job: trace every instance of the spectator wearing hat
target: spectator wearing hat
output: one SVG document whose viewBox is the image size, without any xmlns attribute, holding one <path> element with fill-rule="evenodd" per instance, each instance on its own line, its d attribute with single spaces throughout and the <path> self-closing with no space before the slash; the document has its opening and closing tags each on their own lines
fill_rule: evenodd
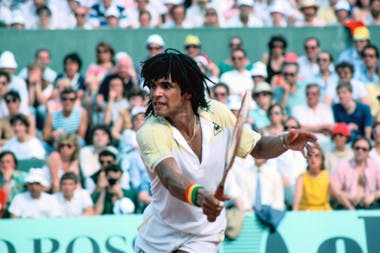
<svg viewBox="0 0 380 253">
<path fill-rule="evenodd" d="M 317 74 L 319 69 L 317 61 L 318 55 L 320 51 L 320 42 L 318 38 L 316 37 L 307 37 L 304 41 L 303 46 L 304 44 L 304 54 L 299 57 L 298 59 L 298 63 L 300 67 L 299 73 L 301 78 L 307 82 L 311 82 L 316 74 Z"/>
<path fill-rule="evenodd" d="M 27 173 L 23 171 L 17 170 L 18 161 L 14 153 L 10 151 L 2 151 L 0 154 L 0 188 L 4 191 L 6 198 L 6 202 L 3 204 L 2 209 L 3 217 L 8 219 L 9 215 L 8 208 L 10 203 L 17 194 L 23 192 L 25 187 L 24 186 L 24 181 L 27 175 Z"/>
<path fill-rule="evenodd" d="M 324 21 L 326 25 L 333 25 L 337 23 L 337 18 L 336 16 L 334 7 L 336 3 L 339 0 L 329 0 L 327 5 L 325 6 L 320 6 L 319 11 L 318 9 L 317 17 Z"/>
<path fill-rule="evenodd" d="M 374 147 L 373 148 L 370 152 L 369 155 L 370 157 L 380 163 L 380 121 L 376 122 L 375 122 L 372 127 L 372 138 Z"/>
<path fill-rule="evenodd" d="M 254 8 L 253 1 L 249 0 L 237 0 L 237 5 L 239 9 L 239 14 L 236 16 L 230 19 L 226 22 L 226 27 L 234 28 L 249 27 L 263 27 L 264 24 L 263 21 L 254 14 Z"/>
<path fill-rule="evenodd" d="M 29 111 L 29 100 L 26 82 L 22 79 L 15 75 L 15 72 L 18 66 L 13 53 L 9 51 L 3 51 L 1 55 L 0 56 L 0 71 L 6 72 L 10 75 L 9 76 L 7 83 L 9 83 L 8 90 L 12 89 L 18 91 L 20 95 L 21 99 L 21 112 L 25 114 L 30 114 Z M 5 111 L 4 114 L 6 115 L 9 113 Z"/>
<path fill-rule="evenodd" d="M 116 4 L 116 1 L 112 0 L 102 0 L 91 6 L 89 13 L 89 21 L 92 27 L 96 28 L 99 27 L 107 27 L 108 25 L 106 14 L 107 10 L 111 8 L 111 12 L 119 18 L 118 23 L 120 28 L 126 28 L 128 25 L 128 19 L 126 13 L 125 8 L 121 6 Z"/>
<path fill-rule="evenodd" d="M 344 61 L 348 61 L 354 65 L 354 69 L 357 70 L 361 69 L 363 65 L 362 52 L 365 46 L 366 46 L 371 43 L 370 42 L 370 33 L 367 27 L 363 26 L 359 26 L 357 27 L 353 27 L 351 30 L 351 34 L 353 46 L 350 47 L 346 49 L 340 53 L 337 62 L 339 63 Z"/>
<path fill-rule="evenodd" d="M 334 9 L 337 22 L 337 23 L 333 24 L 336 25 L 340 24 L 343 25 L 351 19 L 351 8 L 350 3 L 346 0 L 338 0 L 334 6 Z"/>
<path fill-rule="evenodd" d="M 202 26 L 205 27 L 221 27 L 221 23 L 219 15 L 217 9 L 212 7 L 207 7 L 209 8 L 206 8 L 205 12 Z"/>
<path fill-rule="evenodd" d="M 2 150 L 6 151 L 6 150 L 14 152 L 16 155 L 18 160 L 23 159 L 29 159 L 34 158 L 41 159 L 45 159 L 46 152 L 40 140 L 34 136 L 30 135 L 28 130 L 30 126 L 30 123 L 26 115 L 21 114 L 15 114 L 10 119 L 10 123 L 12 127 L 15 137 L 10 139 L 3 145 Z"/>
<path fill-rule="evenodd" d="M 267 72 L 266 65 L 262 62 L 260 61 L 253 63 L 250 73 L 255 86 L 258 83 L 263 82 L 266 80 L 267 76 Z"/>
<path fill-rule="evenodd" d="M 119 23 L 120 19 L 120 13 L 118 9 L 115 5 L 111 5 L 105 12 L 105 18 L 107 23 L 105 27 L 110 28 L 118 28 L 120 27 Z"/>
<path fill-rule="evenodd" d="M 318 55 L 317 57 L 318 71 L 313 77 L 312 81 L 310 82 L 316 83 L 319 85 L 321 94 L 320 99 L 321 102 L 328 103 L 325 101 L 326 97 L 327 89 L 330 87 L 334 87 L 338 81 L 338 77 L 333 69 L 333 63 L 334 61 L 332 55 L 327 51 L 321 51 Z"/>
<path fill-rule="evenodd" d="M 254 129 L 259 129 L 270 125 L 270 121 L 268 116 L 268 112 L 269 108 L 273 102 L 272 97 L 273 94 L 271 86 L 266 82 L 264 81 L 260 81 L 262 82 L 256 82 L 255 84 L 255 88 L 252 94 L 253 97 L 257 105 L 257 107 L 249 112 L 248 117 L 248 119 L 253 126 Z M 252 70 L 251 73 L 252 75 Z"/>
<path fill-rule="evenodd" d="M 351 159 L 343 161 L 338 165 L 335 172 L 335 176 L 339 189 L 344 192 L 345 195 L 356 209 L 380 209 L 380 163 L 369 157 L 369 153 L 372 148 L 370 140 L 364 137 L 359 136 L 355 139 L 354 139 L 351 146 L 355 156 Z M 340 208 L 343 203 L 339 203 L 338 208 Z"/>
<path fill-rule="evenodd" d="M 282 3 L 283 2 L 275 1 L 271 3 L 268 9 L 269 15 L 269 19 L 266 21 L 265 26 L 272 27 L 285 27 L 289 24 L 287 24 L 286 12 Z"/>
<path fill-rule="evenodd" d="M 223 73 L 220 77 L 220 81 L 228 85 L 230 90 L 230 95 L 237 95 L 243 97 L 244 93 L 249 90 L 251 93 L 254 87 L 254 84 L 252 80 L 250 72 L 246 69 L 247 55 L 244 49 L 239 48 L 232 51 L 231 57 L 233 62 L 234 69 Z"/>
<path fill-rule="evenodd" d="M 370 25 L 380 25 L 380 0 L 372 0 L 374 1 L 370 1 L 370 8 L 371 18 Z"/>
<path fill-rule="evenodd" d="M 337 103 L 332 106 L 335 122 L 345 122 L 349 127 L 351 134 L 351 138 L 354 139 L 358 136 L 364 136 L 369 139 L 371 138 L 371 128 L 373 123 L 373 119 L 370 110 L 369 106 L 358 101 L 354 100 L 352 93 L 353 89 L 351 84 L 348 82 L 340 82 L 336 89 L 339 99 L 339 103 Z"/>
<path fill-rule="evenodd" d="M 29 191 L 17 194 L 12 201 L 9 207 L 10 217 L 13 218 L 45 218 L 58 217 L 62 216 L 62 210 L 59 205 L 58 201 L 50 194 L 43 192 L 48 183 L 45 179 L 42 170 L 40 169 L 31 168 L 28 175 L 25 179 L 25 182 Z"/>
<path fill-rule="evenodd" d="M 190 34 L 186 36 L 184 43 L 184 48 L 188 56 L 194 59 L 196 56 L 201 55 L 207 59 L 207 66 L 211 76 L 219 76 L 220 72 L 219 68 L 218 67 L 205 53 L 201 51 L 201 42 L 198 36 Z"/>
<path fill-rule="evenodd" d="M 10 21 L 10 25 L 9 23 L 10 28 L 15 29 L 24 29 L 25 27 L 25 19 L 21 12 L 18 11 L 14 11 L 12 14 Z"/>
<path fill-rule="evenodd" d="M 301 125 L 303 129 L 314 133 L 318 138 L 318 142 L 324 150 L 328 150 L 330 144 L 330 140 L 331 132 L 335 123 L 333 113 L 331 107 L 324 104 L 320 102 L 320 88 L 318 84 L 313 83 L 309 83 L 306 87 L 305 94 L 306 92 L 306 103 L 295 106 L 292 110 L 291 115 L 297 119 Z"/>
<path fill-rule="evenodd" d="M 317 1 L 315 0 L 302 0 L 300 5 L 299 8 L 303 16 L 302 20 L 298 20 L 295 22 L 295 26 L 302 26 L 317 27 L 324 26 L 325 22 L 317 16 L 318 8 L 319 10 L 319 5 Z"/>
<path fill-rule="evenodd" d="M 353 152 L 351 148 L 348 143 L 351 139 L 350 129 L 346 123 L 336 123 L 333 128 L 331 138 L 334 143 L 334 147 L 329 151 L 325 153 L 325 164 L 328 171 L 334 173 L 336 169 L 338 164 L 343 161 L 353 158 Z"/>
<path fill-rule="evenodd" d="M 94 213 L 93 203 L 89 193 L 82 189 L 77 188 L 78 178 L 76 174 L 72 172 L 67 172 L 62 175 L 60 182 L 60 191 L 54 194 L 53 196 L 59 204 L 62 210 L 62 217 L 86 216 L 93 215 Z"/>
</svg>

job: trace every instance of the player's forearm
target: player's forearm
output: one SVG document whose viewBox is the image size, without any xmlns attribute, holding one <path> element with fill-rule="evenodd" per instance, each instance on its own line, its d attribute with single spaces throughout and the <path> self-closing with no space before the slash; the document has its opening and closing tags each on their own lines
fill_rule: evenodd
<svg viewBox="0 0 380 253">
<path fill-rule="evenodd" d="M 257 143 L 253 149 L 251 153 L 252 156 L 256 158 L 265 158 L 265 159 L 277 157 L 289 149 L 282 135 L 278 135 L 280 136 L 263 136 Z"/>
</svg>

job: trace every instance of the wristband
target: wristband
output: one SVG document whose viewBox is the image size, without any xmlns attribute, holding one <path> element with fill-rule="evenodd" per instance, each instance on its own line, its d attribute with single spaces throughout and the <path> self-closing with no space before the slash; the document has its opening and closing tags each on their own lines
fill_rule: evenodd
<svg viewBox="0 0 380 253">
<path fill-rule="evenodd" d="M 280 138 L 281 138 L 282 146 L 284 149 L 288 150 L 289 148 L 289 147 L 285 139 L 285 138 L 287 134 L 282 134 Z"/>
<path fill-rule="evenodd" d="M 198 184 L 192 183 L 193 184 L 189 184 L 186 189 L 186 200 L 189 204 L 197 206 L 200 206 L 196 204 L 197 193 L 199 189 L 203 189 L 204 187 Z"/>
</svg>

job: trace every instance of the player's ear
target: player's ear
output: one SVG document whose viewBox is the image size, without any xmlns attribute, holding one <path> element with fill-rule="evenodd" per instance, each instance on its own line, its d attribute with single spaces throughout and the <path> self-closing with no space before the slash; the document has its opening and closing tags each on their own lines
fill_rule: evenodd
<svg viewBox="0 0 380 253">
<path fill-rule="evenodd" d="M 185 92 L 184 97 L 186 100 L 190 100 L 192 98 L 192 94 L 188 93 L 186 93 Z"/>
</svg>

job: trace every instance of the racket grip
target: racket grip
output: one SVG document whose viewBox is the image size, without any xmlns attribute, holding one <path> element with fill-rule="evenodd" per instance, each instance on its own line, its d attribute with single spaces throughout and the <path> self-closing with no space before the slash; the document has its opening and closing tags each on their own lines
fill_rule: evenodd
<svg viewBox="0 0 380 253">
<path fill-rule="evenodd" d="M 215 195 L 214 193 L 215 199 L 216 197 L 219 201 L 223 201 L 224 191 L 224 187 L 223 185 L 219 185 L 217 189 L 216 190 Z"/>
</svg>

